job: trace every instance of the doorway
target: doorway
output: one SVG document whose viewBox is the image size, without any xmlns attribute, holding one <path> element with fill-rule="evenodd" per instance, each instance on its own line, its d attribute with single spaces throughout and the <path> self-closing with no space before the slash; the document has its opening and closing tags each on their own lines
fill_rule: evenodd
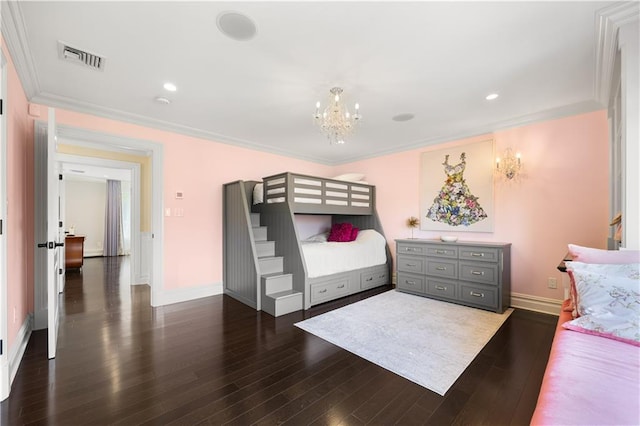
<svg viewBox="0 0 640 426">
<path fill-rule="evenodd" d="M 120 157 L 129 155 L 146 158 L 146 170 L 140 170 L 140 177 L 144 174 L 147 178 L 148 198 L 147 212 L 148 216 L 146 224 L 149 228 L 140 230 L 140 246 L 138 250 L 140 268 L 143 272 L 147 264 L 148 276 L 144 282 L 150 286 L 150 301 L 152 306 L 159 306 L 163 287 L 163 217 L 162 213 L 163 197 L 163 178 L 162 174 L 163 160 L 163 148 L 160 144 L 146 140 L 132 139 L 58 124 L 57 129 L 56 157 L 64 155 L 61 148 L 65 146 L 71 146 L 77 149 L 77 157 L 84 157 L 84 161 L 96 161 L 100 158 L 105 161 L 105 156 Z M 36 280 L 34 287 L 34 300 L 37 301 L 46 295 L 46 288 L 40 280 Z M 36 130 L 43 126 L 47 123 L 36 122 Z M 35 321 L 38 316 L 38 309 L 34 310 Z M 145 210 L 141 207 L 141 213 Z M 140 181 L 145 180 L 141 177 Z"/>
<path fill-rule="evenodd" d="M 127 285 L 148 284 L 150 273 L 142 268 L 150 262 L 141 262 L 141 257 L 140 204 L 141 195 L 140 180 L 140 164 L 136 163 L 64 154 L 59 154 L 58 159 L 64 179 L 65 194 L 64 207 L 64 224 L 67 235 L 83 236 L 83 253 L 85 258 L 100 256 L 104 256 L 105 210 L 107 194 L 107 184 L 108 180 L 120 182 L 122 207 L 122 249 L 120 254 L 129 256 L 129 279 L 125 281 Z"/>
</svg>

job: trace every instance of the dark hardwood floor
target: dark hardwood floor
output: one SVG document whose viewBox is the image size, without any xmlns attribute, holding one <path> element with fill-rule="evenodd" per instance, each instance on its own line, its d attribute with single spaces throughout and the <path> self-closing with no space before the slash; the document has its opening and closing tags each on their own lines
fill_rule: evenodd
<svg viewBox="0 0 640 426">
<path fill-rule="evenodd" d="M 33 332 L 8 399 L 0 404 L 0 419 L 3 425 L 38 424 L 76 425 L 193 424 L 328 425 L 395 424 L 474 425 L 528 424 L 534 409 L 554 332 L 556 317 L 520 310 L 514 312 L 444 397 L 419 386 L 295 327 L 294 323 L 389 289 L 383 288 L 277 318 L 256 311 L 226 296 L 217 296 L 153 309 L 149 304 L 149 289 L 145 286 L 128 287 L 128 261 L 124 258 L 94 258 L 85 260 L 83 272 L 68 273 L 59 336 L 58 354 L 55 360 L 47 361 L 46 330 Z"/>
</svg>

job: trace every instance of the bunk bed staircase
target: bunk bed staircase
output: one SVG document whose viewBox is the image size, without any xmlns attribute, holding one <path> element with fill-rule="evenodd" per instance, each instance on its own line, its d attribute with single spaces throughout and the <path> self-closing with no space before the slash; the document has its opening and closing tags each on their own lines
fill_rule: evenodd
<svg viewBox="0 0 640 426">
<path fill-rule="evenodd" d="M 284 256 L 275 256 L 275 242 L 267 240 L 268 231 L 266 226 L 260 226 L 260 213 L 250 213 L 253 237 L 257 255 L 261 282 L 261 309 L 275 317 L 297 311 L 302 310 L 303 298 L 301 292 L 293 290 L 293 276 L 289 273 L 284 273 Z"/>
<path fill-rule="evenodd" d="M 250 181 L 237 181 L 224 185 L 224 263 L 224 293 L 258 310 L 262 310 L 276 317 L 301 310 L 303 306 L 303 294 L 293 288 L 293 274 L 285 272 L 286 258 L 278 254 L 276 242 L 268 239 L 268 226 L 262 226 L 260 213 L 250 212 L 252 189 L 256 182 Z"/>
</svg>

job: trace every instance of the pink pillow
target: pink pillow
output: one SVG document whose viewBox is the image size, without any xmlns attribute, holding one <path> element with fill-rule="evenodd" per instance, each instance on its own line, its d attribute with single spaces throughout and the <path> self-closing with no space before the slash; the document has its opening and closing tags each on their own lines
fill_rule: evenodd
<svg viewBox="0 0 640 426">
<path fill-rule="evenodd" d="M 332 242 L 347 242 L 351 241 L 351 236 L 353 227 L 351 223 L 336 223 L 338 224 L 333 224 L 327 241 Z"/>
<path fill-rule="evenodd" d="M 355 227 L 353 227 L 351 233 L 349 242 L 350 241 L 355 241 L 357 237 L 359 230 L 359 228 Z"/>
<path fill-rule="evenodd" d="M 572 244 L 568 244 L 569 251 L 573 258 L 573 261 L 596 264 L 621 264 L 636 263 L 640 262 L 640 250 L 606 250 L 584 247 Z"/>
</svg>

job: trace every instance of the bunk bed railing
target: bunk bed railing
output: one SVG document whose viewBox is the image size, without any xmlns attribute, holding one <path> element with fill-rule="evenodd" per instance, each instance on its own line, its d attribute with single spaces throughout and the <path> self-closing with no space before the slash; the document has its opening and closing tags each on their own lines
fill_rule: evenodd
<svg viewBox="0 0 640 426">
<path fill-rule="evenodd" d="M 291 173 L 287 172 L 264 178 L 264 201 L 266 206 L 288 203 L 294 213 L 372 215 L 374 211 L 375 187 L 366 184 L 329 179 Z"/>
<path fill-rule="evenodd" d="M 223 196 L 223 256 L 225 264 L 223 269 L 224 293 L 258 310 L 261 310 L 260 281 L 258 259 L 255 247 L 251 221 L 250 210 L 252 189 L 256 182 L 235 181 L 224 185 Z"/>
</svg>

